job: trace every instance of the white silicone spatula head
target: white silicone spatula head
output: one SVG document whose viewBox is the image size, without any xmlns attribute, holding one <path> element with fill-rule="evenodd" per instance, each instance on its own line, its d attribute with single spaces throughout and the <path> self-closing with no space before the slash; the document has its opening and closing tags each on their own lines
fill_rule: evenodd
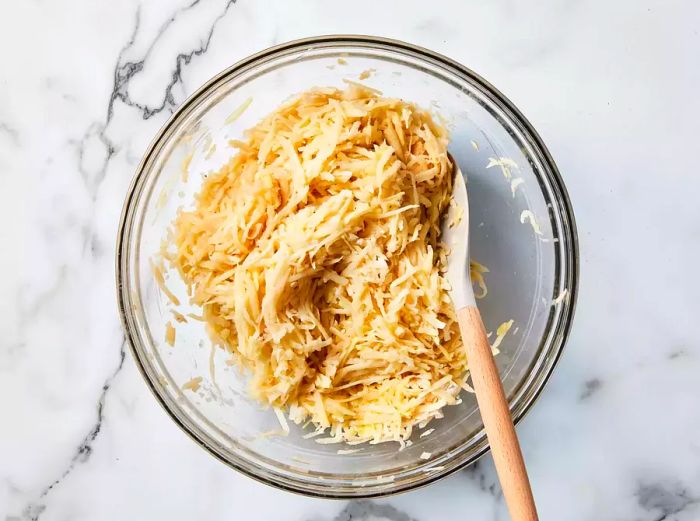
<svg viewBox="0 0 700 521">
<path fill-rule="evenodd" d="M 451 295 L 455 309 L 460 309 L 466 306 L 475 306 L 475 299 L 469 273 L 469 207 L 467 190 L 464 176 L 455 161 L 451 158 L 454 166 L 453 189 L 452 197 L 453 201 L 445 217 L 442 221 L 442 240 L 449 248 L 447 276 L 452 288 Z"/>
<path fill-rule="evenodd" d="M 455 160 L 451 158 L 454 165 L 453 202 L 442 223 L 442 240 L 449 248 L 447 275 L 452 289 L 451 293 L 466 353 L 473 386 L 501 485 L 513 521 L 537 521 L 538 518 L 524 462 L 508 405 L 500 378 L 479 312 L 475 304 L 474 295 L 469 275 L 469 206 L 465 179 Z"/>
</svg>

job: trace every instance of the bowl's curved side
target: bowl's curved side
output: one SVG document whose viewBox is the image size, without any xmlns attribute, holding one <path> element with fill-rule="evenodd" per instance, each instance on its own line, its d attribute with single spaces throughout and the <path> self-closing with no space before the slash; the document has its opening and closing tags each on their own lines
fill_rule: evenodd
<svg viewBox="0 0 700 521">
<path fill-rule="evenodd" d="M 489 450 L 483 431 L 467 458 L 455 459 L 443 470 L 421 475 L 400 483 L 384 483 L 363 487 L 330 488 L 326 486 L 303 484 L 282 474 L 262 473 L 242 460 L 233 460 L 213 444 L 204 441 L 193 423 L 177 411 L 178 407 L 159 386 L 143 347 L 134 310 L 137 303 L 132 299 L 130 265 L 134 253 L 129 239 L 133 236 L 139 212 L 139 205 L 151 166 L 179 122 L 194 111 L 203 97 L 220 83 L 267 61 L 320 48 L 364 47 L 402 53 L 446 69 L 475 86 L 505 113 L 526 139 L 533 155 L 544 167 L 545 181 L 556 205 L 558 253 L 561 259 L 557 266 L 555 296 L 565 289 L 570 297 L 550 313 L 547 329 L 549 333 L 543 344 L 547 343 L 548 350 L 542 353 L 543 363 L 536 375 L 530 375 L 514 395 L 513 416 L 516 423 L 530 410 L 556 366 L 571 329 L 578 290 L 579 265 L 578 241 L 573 209 L 562 178 L 551 155 L 540 137 L 530 123 L 504 95 L 473 71 L 455 61 L 429 50 L 396 40 L 360 35 L 329 35 L 292 41 L 269 48 L 240 61 L 209 80 L 184 102 L 161 129 L 146 151 L 133 179 L 122 210 L 117 238 L 115 263 L 119 312 L 126 337 L 139 369 L 152 393 L 178 426 L 213 456 L 239 471 L 261 482 L 290 491 L 325 498 L 378 497 L 405 491 L 429 484 L 475 461 Z"/>
</svg>

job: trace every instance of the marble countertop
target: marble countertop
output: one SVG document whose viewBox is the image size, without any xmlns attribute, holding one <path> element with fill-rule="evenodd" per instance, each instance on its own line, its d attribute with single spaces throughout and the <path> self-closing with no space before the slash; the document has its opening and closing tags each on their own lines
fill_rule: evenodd
<svg viewBox="0 0 700 521">
<path fill-rule="evenodd" d="M 575 325 L 564 355 L 540 400 L 518 428 L 542 520 L 688 521 L 700 518 L 700 343 L 696 272 L 700 255 L 700 178 L 697 167 L 700 72 L 700 6 L 697 2 L 548 0 L 540 2 L 352 2 L 359 7 L 335 16 L 328 1 L 201 0 L 98 2 L 78 0 L 71 2 L 22 1 L 5 4 L 0 22 L 0 204 L 3 275 L 0 287 L 0 520 L 241 519 L 319 521 L 377 520 L 508 519 L 490 458 L 422 490 L 375 501 L 327 501 L 296 496 L 264 486 L 235 472 L 213 459 L 178 430 L 147 390 L 124 343 L 116 308 L 113 261 L 116 230 L 123 199 L 135 168 L 150 139 L 178 105 L 205 80 L 246 55 L 286 40 L 322 33 L 366 33 L 399 38 L 446 54 L 480 73 L 515 102 L 543 136 L 564 175 L 576 213 L 581 241 L 581 288 Z"/>
</svg>

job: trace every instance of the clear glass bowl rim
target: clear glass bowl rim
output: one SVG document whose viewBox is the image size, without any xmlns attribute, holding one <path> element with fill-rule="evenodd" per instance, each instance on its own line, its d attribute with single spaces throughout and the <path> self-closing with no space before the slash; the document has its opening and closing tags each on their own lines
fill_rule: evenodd
<svg viewBox="0 0 700 521">
<path fill-rule="evenodd" d="M 475 84 L 502 110 L 508 115 L 511 123 L 518 126 L 530 146 L 539 154 L 544 166 L 543 173 L 552 188 L 552 194 L 562 211 L 558 215 L 567 247 L 561 260 L 565 274 L 563 287 L 568 293 L 568 304 L 556 320 L 550 319 L 546 331 L 551 340 L 539 349 L 545 353 L 545 362 L 533 372 L 536 379 L 526 393 L 520 395 L 520 403 L 512 415 L 516 424 L 525 416 L 539 396 L 557 364 L 571 329 L 576 305 L 579 280 L 579 251 L 577 230 L 572 205 L 560 173 L 550 153 L 535 129 L 510 100 L 483 78 L 462 64 L 430 50 L 398 40 L 366 35 L 324 35 L 294 40 L 271 47 L 249 56 L 224 70 L 209 80 L 183 102 L 159 131 L 148 147 L 137 169 L 126 196 L 118 228 L 115 261 L 118 308 L 123 329 L 138 369 L 151 392 L 173 421 L 194 441 L 212 455 L 232 468 L 256 480 L 274 487 L 309 496 L 336 499 L 381 497 L 411 490 L 430 484 L 475 462 L 490 449 L 484 438 L 478 450 L 468 454 L 454 452 L 451 466 L 442 471 L 426 474 L 424 478 L 407 483 L 386 483 L 381 486 L 339 490 L 321 485 L 304 483 L 300 480 L 288 479 L 282 482 L 265 470 L 241 461 L 232 461 L 200 437 L 172 411 L 160 389 L 161 384 L 150 377 L 146 369 L 147 355 L 140 341 L 133 317 L 129 289 L 129 250 L 135 210 L 147 173 L 147 167 L 170 136 L 172 127 L 222 79 L 238 75 L 257 65 L 292 52 L 303 52 L 319 48 L 341 48 L 349 46 L 397 52 L 445 68 Z"/>
</svg>

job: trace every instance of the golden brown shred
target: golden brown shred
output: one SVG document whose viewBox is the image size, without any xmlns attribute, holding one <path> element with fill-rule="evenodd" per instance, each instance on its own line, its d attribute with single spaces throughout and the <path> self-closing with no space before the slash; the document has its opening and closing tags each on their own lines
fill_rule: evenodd
<svg viewBox="0 0 700 521">
<path fill-rule="evenodd" d="M 171 310 L 171 312 L 177 323 L 186 323 L 187 321 L 186 317 L 177 311 L 175 310 Z"/>
<path fill-rule="evenodd" d="M 154 278 L 161 291 L 163 292 L 173 305 L 177 306 L 181 305 L 179 300 L 166 285 L 162 267 L 152 261 L 150 262 L 154 277 Z"/>
<path fill-rule="evenodd" d="M 194 392 L 196 392 L 199 390 L 201 383 L 203 379 L 201 376 L 197 376 L 192 378 L 184 384 L 183 383 L 182 389 L 185 390 L 190 390 Z"/>
<path fill-rule="evenodd" d="M 470 277 L 471 281 L 479 286 L 481 293 L 474 296 L 478 299 L 483 299 L 488 293 L 488 289 L 485 280 L 484 274 L 490 271 L 486 266 L 470 258 Z"/>
<path fill-rule="evenodd" d="M 170 346 L 174 346 L 175 342 L 176 335 L 176 331 L 172 324 L 169 322 L 167 322 L 165 328 L 165 340 Z"/>
<path fill-rule="evenodd" d="M 206 179 L 192 209 L 180 212 L 172 228 L 176 253 L 170 260 L 188 287 L 192 303 L 200 307 L 213 342 L 234 355 L 237 362 L 251 373 L 251 394 L 298 424 L 311 421 L 319 432 L 329 432 L 319 443 L 406 440 L 414 427 L 440 415 L 441 407 L 456 403 L 467 365 L 444 274 L 444 253 L 439 243 L 441 215 L 451 200 L 453 166 L 447 153 L 448 134 L 425 110 L 401 100 L 381 97 L 379 92 L 347 80 L 347 89 L 319 88 L 301 94 L 248 130 L 242 140 L 230 142 L 237 150 L 229 163 Z"/>
</svg>

